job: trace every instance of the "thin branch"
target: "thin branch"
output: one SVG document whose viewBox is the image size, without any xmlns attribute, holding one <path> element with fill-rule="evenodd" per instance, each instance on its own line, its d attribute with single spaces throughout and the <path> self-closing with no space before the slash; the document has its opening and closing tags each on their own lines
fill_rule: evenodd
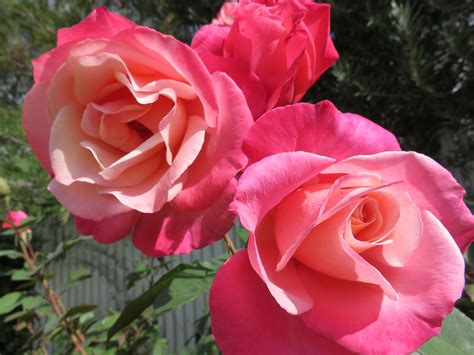
<svg viewBox="0 0 474 355">
<path fill-rule="evenodd" d="M 233 242 L 230 236 L 226 233 L 224 236 L 224 239 L 226 243 L 227 247 L 232 255 L 233 255 L 238 252 L 237 251 L 237 250 L 233 243 Z"/>
</svg>

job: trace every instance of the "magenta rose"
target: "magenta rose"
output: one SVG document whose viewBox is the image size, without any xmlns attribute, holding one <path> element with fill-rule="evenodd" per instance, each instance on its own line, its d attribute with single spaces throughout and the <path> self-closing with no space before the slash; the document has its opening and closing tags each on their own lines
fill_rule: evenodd
<svg viewBox="0 0 474 355">
<path fill-rule="evenodd" d="M 79 24 L 59 31 L 57 47 L 33 61 L 35 84 L 24 100 L 23 125 L 32 148 L 42 165 L 53 176 L 48 188 L 75 217 L 78 228 L 83 234 L 93 234 L 98 242 L 109 243 L 119 240 L 133 231 L 133 244 L 146 255 L 158 256 L 176 253 L 188 253 L 193 249 L 202 247 L 220 238 L 233 223 L 234 216 L 226 211 L 235 191 L 235 174 L 248 162 L 241 150 L 244 134 L 253 121 L 242 92 L 229 77 L 221 73 L 211 75 L 195 52 L 189 47 L 174 38 L 135 24 L 100 7 Z"/>
<path fill-rule="evenodd" d="M 302 104 L 275 109 L 265 114 L 250 130 L 244 146 L 251 163 L 240 179 L 232 209 L 238 213 L 244 226 L 250 231 L 248 249 L 235 255 L 220 269 L 211 288 L 210 307 L 213 333 L 224 354 L 342 354 L 346 353 L 405 354 L 415 350 L 431 337 L 439 333 L 443 318 L 452 311 L 455 302 L 461 295 L 464 283 L 464 265 L 462 252 L 474 238 L 474 218 L 463 201 L 464 191 L 448 171 L 426 156 L 412 152 L 403 152 L 392 134 L 359 115 L 341 113 L 328 101 L 314 105 Z"/>
<path fill-rule="evenodd" d="M 282 0 L 242 0 L 238 3 L 225 3 L 218 17 L 212 24 L 203 26 L 194 37 L 192 45 L 211 72 L 222 71 L 228 73 L 243 90 L 255 119 L 271 108 L 300 101 L 306 92 L 320 76 L 326 70 L 337 60 L 338 56 L 330 36 L 330 6 L 307 0 L 286 1 Z"/>
</svg>

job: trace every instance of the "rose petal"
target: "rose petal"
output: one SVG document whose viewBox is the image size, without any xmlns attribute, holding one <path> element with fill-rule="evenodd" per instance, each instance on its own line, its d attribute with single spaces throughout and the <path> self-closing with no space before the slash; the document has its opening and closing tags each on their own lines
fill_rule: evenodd
<svg viewBox="0 0 474 355">
<path fill-rule="evenodd" d="M 22 124 L 31 147 L 34 153 L 38 159 L 41 165 L 48 173 L 52 174 L 52 169 L 49 154 L 49 139 L 51 127 L 49 121 L 46 95 L 48 83 L 46 82 L 40 82 L 42 83 L 35 84 L 25 97 L 22 116 Z"/>
<path fill-rule="evenodd" d="M 330 101 L 324 101 L 314 105 L 303 103 L 271 110 L 263 115 L 253 126 L 249 131 L 244 143 L 244 150 L 251 162 L 255 162 L 267 156 L 281 152 L 300 151 L 310 152 L 340 160 L 355 155 L 372 154 L 389 150 L 401 150 L 393 134 L 361 116 L 339 112 Z"/>
<path fill-rule="evenodd" d="M 113 196 L 101 193 L 97 186 L 82 182 L 75 182 L 67 186 L 60 183 L 54 178 L 48 185 L 48 189 L 66 209 L 76 216 L 94 221 L 100 221 L 110 217 L 131 211 L 131 209 L 121 203 Z"/>
<path fill-rule="evenodd" d="M 212 24 L 202 26 L 199 30 L 194 36 L 192 40 L 191 46 L 202 58 L 204 55 L 211 54 L 221 56 L 223 55 L 224 42 L 230 30 L 230 27 L 224 26 L 220 26 Z"/>
<path fill-rule="evenodd" d="M 63 28 L 58 30 L 57 47 L 61 46 L 69 42 L 76 42 L 86 38 L 111 38 L 116 34 L 124 30 L 138 26 L 136 24 L 121 16 L 115 13 L 107 11 L 105 7 L 100 7 L 92 12 L 91 14 L 78 24 L 75 25 L 68 28 Z"/>
<path fill-rule="evenodd" d="M 232 199 L 235 189 L 236 181 L 233 179 L 222 194 L 215 203 L 206 209 L 198 211 L 180 211 L 167 204 L 158 212 L 153 214 L 144 214 L 136 228 L 133 237 L 134 246 L 143 252 L 146 256 L 159 257 L 174 254 L 178 254 L 189 253 L 195 249 L 201 248 L 221 238 L 231 227 L 235 220 L 235 215 L 227 211 L 228 206 Z"/>
<path fill-rule="evenodd" d="M 312 310 L 302 315 L 303 321 L 316 332 L 331 339 L 354 352 L 361 353 L 410 353 L 418 348 L 432 336 L 439 334 L 442 320 L 452 311 L 455 301 L 460 297 L 464 284 L 464 263 L 462 255 L 448 232 L 435 217 L 428 212 L 423 212 L 422 216 L 424 228 L 424 233 L 418 248 L 403 268 L 394 268 L 378 265 L 380 270 L 390 282 L 399 295 L 398 301 L 392 300 L 370 285 L 337 280 L 323 275 L 306 268 L 301 268 L 301 276 L 315 302 Z"/>
<path fill-rule="evenodd" d="M 202 117 L 192 116 L 188 118 L 188 126 L 180 148 L 172 165 L 168 169 L 163 166 L 153 175 L 141 184 L 131 187 L 127 187 L 119 189 L 104 189 L 103 192 L 112 194 L 125 205 L 130 207 L 143 213 L 153 213 L 159 211 L 168 200 L 169 191 L 178 178 L 182 176 L 193 162 L 201 151 L 204 140 L 206 125 Z"/>
<path fill-rule="evenodd" d="M 51 131 L 49 146 L 51 161 L 51 165 L 55 175 L 55 179 L 61 184 L 65 185 L 69 185 L 76 181 L 93 183 L 101 179 L 98 175 L 100 167 L 88 150 L 81 146 L 81 141 L 94 139 L 81 132 L 81 111 L 79 107 L 75 106 L 66 106 L 58 115 L 52 126 Z"/>
<path fill-rule="evenodd" d="M 233 178 L 246 164 L 247 160 L 241 149 L 242 143 L 246 132 L 253 122 L 252 118 L 241 92 L 233 81 L 223 73 L 217 73 L 213 75 L 219 107 L 218 124 L 216 128 L 208 129 L 208 134 L 206 142 L 196 161 L 189 167 L 187 179 L 182 191 L 172 203 L 179 210 L 207 208 L 220 195 L 227 185 L 229 180 Z"/>
<path fill-rule="evenodd" d="M 328 171 L 345 172 L 349 173 L 362 170 L 377 173 L 386 181 L 404 181 L 409 190 L 409 195 L 420 210 L 427 210 L 434 214 L 449 231 L 463 252 L 474 238 L 474 217 L 463 201 L 464 190 L 447 170 L 430 158 L 421 154 L 410 152 L 387 152 L 369 156 L 359 156 L 347 159 L 332 166 Z"/>
<path fill-rule="evenodd" d="M 74 216 L 76 227 L 81 234 L 86 235 L 92 235 L 97 242 L 107 244 L 116 242 L 128 236 L 140 218 L 140 214 L 135 211 L 131 211 L 118 215 L 116 215 L 100 221 L 94 221 L 81 218 L 77 216 Z"/>
<path fill-rule="evenodd" d="M 413 252 L 417 249 L 423 233 L 423 225 L 421 221 L 420 211 L 413 201 L 408 193 L 408 186 L 405 184 L 396 184 L 381 189 L 380 191 L 388 192 L 391 196 L 396 198 L 400 207 L 400 214 L 398 221 L 389 237 L 393 242 L 385 245 L 381 248 L 376 248 L 366 252 L 363 256 L 370 262 L 374 258 L 384 261 L 393 266 L 403 266 L 410 258 Z"/>
<path fill-rule="evenodd" d="M 236 254 L 219 269 L 210 291 L 210 308 L 212 332 L 220 348 L 224 354 L 297 354 L 307 355 L 316 353 L 321 354 L 345 354 L 349 352 L 323 337 L 307 328 L 298 316 L 293 316 L 281 309 L 270 294 L 261 280 L 251 268 L 246 251 L 242 251 Z"/>
<path fill-rule="evenodd" d="M 290 153 L 282 153 L 267 157 L 259 162 L 248 167 L 240 178 L 238 187 L 234 201 L 231 206 L 232 210 L 237 212 L 244 226 L 251 231 L 255 231 L 257 224 L 265 215 L 270 210 L 286 196 L 308 180 L 333 163 L 333 159 L 304 152 L 294 152 Z"/>
<path fill-rule="evenodd" d="M 349 206 L 321 224 L 318 224 L 306 237 L 294 254 L 294 258 L 316 271 L 335 278 L 366 283 L 375 284 L 381 287 L 386 295 L 393 299 L 397 299 L 397 294 L 387 279 L 375 268 L 349 246 L 343 237 L 344 232 L 348 227 L 349 220 L 353 207 Z"/>
<path fill-rule="evenodd" d="M 178 41 L 172 37 L 164 35 L 148 28 L 140 27 L 130 31 L 125 31 L 116 38 L 132 47 L 137 49 L 145 56 L 153 58 L 154 63 L 150 68 L 155 68 L 160 72 L 173 75 L 173 71 L 179 75 L 181 79 L 175 75 L 169 77 L 174 79 L 186 82 L 192 87 L 202 103 L 205 113 L 205 118 L 208 125 L 212 127 L 216 126 L 218 108 L 212 79 L 208 71 L 195 51 L 188 46 Z"/>
<path fill-rule="evenodd" d="M 249 107 L 255 120 L 261 116 L 266 111 L 267 93 L 261 81 L 256 75 L 243 65 L 241 63 L 230 58 L 225 58 L 211 54 L 207 54 L 201 57 L 203 61 L 211 73 L 220 71 L 225 73 L 234 80 L 234 81 L 244 94 Z"/>
<path fill-rule="evenodd" d="M 292 260 L 287 263 L 284 268 L 277 270 L 277 264 L 280 258 L 280 254 L 277 246 L 275 242 L 274 219 L 274 214 L 268 214 L 261 222 L 255 232 L 250 234 L 248 246 L 248 253 L 250 262 L 253 268 L 265 283 L 273 297 L 282 308 L 289 313 L 294 315 L 301 314 L 311 309 L 313 305 L 313 301 L 310 297 L 298 276 L 295 264 Z"/>
<path fill-rule="evenodd" d="M 311 180 L 307 181 L 302 189 L 293 192 L 281 201 L 277 209 L 276 230 L 276 239 L 281 253 L 281 257 L 276 270 L 284 268 L 287 263 L 312 229 L 319 223 L 323 222 L 344 208 L 371 191 L 375 191 L 387 185 L 380 184 L 380 178 L 376 174 L 362 173 L 347 175 L 337 173 L 331 176 L 323 173 Z M 321 185 L 329 189 L 320 190 Z"/>
</svg>

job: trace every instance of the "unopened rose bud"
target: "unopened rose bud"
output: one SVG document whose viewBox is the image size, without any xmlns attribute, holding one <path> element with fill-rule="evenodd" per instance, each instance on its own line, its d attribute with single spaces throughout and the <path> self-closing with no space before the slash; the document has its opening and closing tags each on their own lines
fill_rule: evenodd
<svg viewBox="0 0 474 355">
<path fill-rule="evenodd" d="M 29 218 L 29 214 L 28 216 L 24 211 L 19 210 L 17 211 L 12 211 L 8 213 L 2 225 L 3 230 L 4 229 L 9 229 L 13 228 L 18 227 L 22 224 L 23 221 Z M 30 228 L 26 227 L 16 231 L 16 234 L 21 234 L 25 233 L 30 232 Z"/>
</svg>

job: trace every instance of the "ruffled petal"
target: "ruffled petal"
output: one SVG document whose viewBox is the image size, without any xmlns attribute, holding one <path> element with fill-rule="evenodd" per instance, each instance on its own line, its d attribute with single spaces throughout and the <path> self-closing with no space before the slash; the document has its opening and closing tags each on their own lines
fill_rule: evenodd
<svg viewBox="0 0 474 355">
<path fill-rule="evenodd" d="M 294 152 L 290 153 L 283 153 L 277 154 L 267 157 L 259 162 L 248 167 L 245 171 L 240 179 L 234 202 L 231 204 L 231 209 L 239 214 L 243 225 L 251 231 L 255 231 L 258 222 L 264 217 L 267 212 L 279 203 L 282 199 L 308 180 L 316 175 L 327 167 L 334 163 L 333 159 L 304 152 Z"/>
<path fill-rule="evenodd" d="M 282 152 L 304 151 L 341 160 L 351 156 L 373 154 L 385 151 L 398 151 L 400 148 L 393 134 L 374 123 L 360 116 L 341 112 L 329 101 L 324 101 L 314 105 L 303 103 L 274 109 L 264 114 L 251 128 L 245 140 L 243 148 L 251 163 L 270 155 Z"/>
<path fill-rule="evenodd" d="M 215 73 L 214 78 L 219 106 L 218 126 L 207 130 L 207 139 L 203 148 L 195 162 L 189 167 L 186 182 L 182 190 L 172 203 L 177 209 L 184 210 L 202 209 L 208 207 L 220 196 L 230 180 L 246 165 L 247 160 L 241 149 L 244 136 L 253 122 L 251 115 L 240 90 L 229 77 L 222 73 Z"/>
<path fill-rule="evenodd" d="M 158 212 L 153 214 L 144 214 L 137 225 L 133 237 L 134 246 L 148 256 L 154 257 L 158 257 L 176 254 L 187 254 L 194 250 L 208 245 L 222 238 L 231 227 L 235 221 L 235 215 L 227 210 L 232 199 L 235 189 L 236 181 L 233 179 L 218 200 L 212 205 L 204 210 L 192 211 L 180 211 L 167 204 Z"/>
</svg>

